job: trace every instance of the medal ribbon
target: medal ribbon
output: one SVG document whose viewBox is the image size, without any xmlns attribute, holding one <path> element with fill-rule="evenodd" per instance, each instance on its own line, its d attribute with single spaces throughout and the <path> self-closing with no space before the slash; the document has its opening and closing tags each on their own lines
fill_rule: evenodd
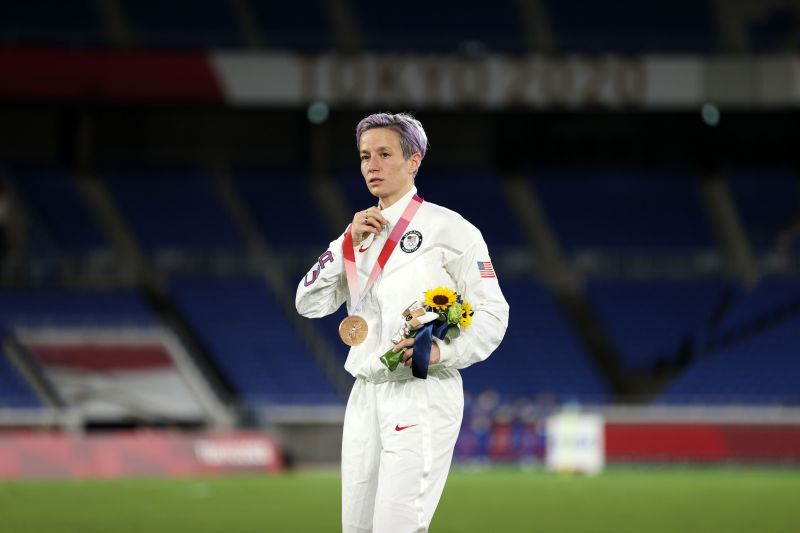
<svg viewBox="0 0 800 533">
<path fill-rule="evenodd" d="M 345 272 L 351 299 L 351 311 L 355 311 L 388 261 L 402 236 L 424 200 L 415 194 L 409 202 L 400 218 L 387 239 L 360 295 L 358 293 L 358 272 L 356 263 L 352 236 L 349 225 L 345 235 L 343 245 L 343 253 L 345 265 Z"/>
</svg>

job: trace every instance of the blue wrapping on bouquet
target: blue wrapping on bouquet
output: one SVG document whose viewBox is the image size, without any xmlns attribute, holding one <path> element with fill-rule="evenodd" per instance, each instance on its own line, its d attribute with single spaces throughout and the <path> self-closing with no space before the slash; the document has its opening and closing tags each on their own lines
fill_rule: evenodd
<svg viewBox="0 0 800 533">
<path fill-rule="evenodd" d="M 417 333 L 414 338 L 413 353 L 411 360 L 412 375 L 417 378 L 422 379 L 426 379 L 430 362 L 430 354 L 433 336 L 442 340 L 449 325 L 447 322 L 441 322 L 437 321 L 424 325 Z"/>
</svg>

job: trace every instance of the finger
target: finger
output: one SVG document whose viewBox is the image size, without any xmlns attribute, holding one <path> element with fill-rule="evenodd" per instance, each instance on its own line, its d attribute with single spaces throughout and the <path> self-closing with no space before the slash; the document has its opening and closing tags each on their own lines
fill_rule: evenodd
<svg viewBox="0 0 800 533">
<path fill-rule="evenodd" d="M 398 352 L 402 349 L 411 347 L 413 350 L 414 339 L 412 338 L 410 339 L 406 338 L 401 341 L 394 346 L 393 351 Z"/>
<path fill-rule="evenodd" d="M 365 213 L 372 218 L 374 218 L 380 225 L 384 225 L 388 223 L 388 222 L 382 214 L 379 208 L 373 206 L 364 211 Z"/>
<path fill-rule="evenodd" d="M 389 222 L 386 219 L 377 208 L 372 208 L 368 211 L 368 215 L 373 218 L 381 225 L 385 225 Z"/>
<path fill-rule="evenodd" d="M 379 222 L 375 219 L 370 217 L 367 220 L 365 224 L 366 231 L 369 231 L 377 234 L 381 232 L 383 228 Z"/>
<path fill-rule="evenodd" d="M 382 223 L 379 221 L 384 217 L 377 216 L 373 213 L 366 213 L 363 221 L 366 225 L 375 229 L 379 232 L 383 229 Z"/>
<path fill-rule="evenodd" d="M 404 366 L 410 367 L 412 364 L 412 358 L 409 358 L 403 362 Z"/>
</svg>

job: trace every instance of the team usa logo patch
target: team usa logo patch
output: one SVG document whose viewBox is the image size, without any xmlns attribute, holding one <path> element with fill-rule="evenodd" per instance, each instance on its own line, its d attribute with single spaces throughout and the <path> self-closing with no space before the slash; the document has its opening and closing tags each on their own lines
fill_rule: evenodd
<svg viewBox="0 0 800 533">
<path fill-rule="evenodd" d="M 417 250 L 421 246 L 422 240 L 422 234 L 418 231 L 414 230 L 410 230 L 403 235 L 400 241 L 400 246 L 403 251 L 407 253 L 411 253 Z"/>
<path fill-rule="evenodd" d="M 491 261 L 479 261 L 477 262 L 479 273 L 481 278 L 497 278 Z"/>
</svg>

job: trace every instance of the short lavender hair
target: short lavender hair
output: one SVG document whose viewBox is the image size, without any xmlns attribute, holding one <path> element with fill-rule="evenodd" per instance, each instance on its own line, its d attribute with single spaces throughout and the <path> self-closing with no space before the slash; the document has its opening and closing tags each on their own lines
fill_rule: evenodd
<svg viewBox="0 0 800 533">
<path fill-rule="evenodd" d="M 427 136 L 420 122 L 408 113 L 375 113 L 364 118 L 357 124 L 356 135 L 357 145 L 360 150 L 360 138 L 366 130 L 376 128 L 388 128 L 398 133 L 400 137 L 400 144 L 404 159 L 408 160 L 413 154 L 419 152 L 424 159 L 428 145 Z"/>
</svg>

